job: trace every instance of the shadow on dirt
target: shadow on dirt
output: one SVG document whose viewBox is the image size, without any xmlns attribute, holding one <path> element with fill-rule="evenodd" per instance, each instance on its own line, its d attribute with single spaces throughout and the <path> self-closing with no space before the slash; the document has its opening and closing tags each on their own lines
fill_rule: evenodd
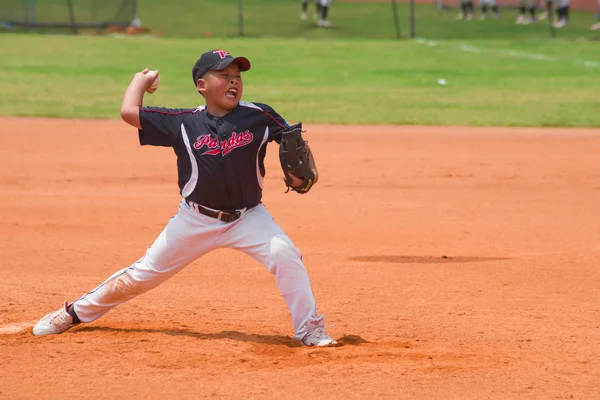
<svg viewBox="0 0 600 400">
<path fill-rule="evenodd" d="M 347 258 L 351 261 L 374 262 L 413 264 L 429 264 L 452 263 L 482 262 L 489 261 L 495 261 L 506 260 L 509 258 L 495 257 L 486 257 L 464 256 L 410 256 L 388 255 L 374 255 L 370 256 L 355 256 Z"/>
<path fill-rule="evenodd" d="M 186 336 L 195 338 L 201 340 L 212 340 L 229 339 L 244 342 L 251 342 L 261 344 L 279 345 L 294 348 L 303 347 L 301 343 L 290 336 L 250 334 L 236 331 L 222 331 L 218 333 L 203 333 L 179 329 L 152 329 L 130 328 L 121 328 L 103 327 L 99 326 L 97 327 L 83 327 L 72 332 L 75 333 L 96 332 L 137 333 L 164 334 L 171 336 Z M 356 335 L 346 335 L 338 339 L 337 347 L 348 345 L 355 346 L 369 342 Z"/>
</svg>

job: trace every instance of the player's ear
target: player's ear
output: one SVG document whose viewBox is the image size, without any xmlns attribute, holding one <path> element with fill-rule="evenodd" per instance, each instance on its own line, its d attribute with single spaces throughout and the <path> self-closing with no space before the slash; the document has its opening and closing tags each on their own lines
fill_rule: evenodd
<svg viewBox="0 0 600 400">
<path fill-rule="evenodd" d="M 201 78 L 196 81 L 196 87 L 199 93 L 203 94 L 206 90 L 206 80 Z"/>
</svg>

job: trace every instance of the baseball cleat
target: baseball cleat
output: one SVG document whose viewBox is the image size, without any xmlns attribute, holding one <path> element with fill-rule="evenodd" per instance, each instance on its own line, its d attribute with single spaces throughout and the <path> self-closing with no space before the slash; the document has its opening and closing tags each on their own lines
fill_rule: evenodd
<svg viewBox="0 0 600 400">
<path fill-rule="evenodd" d="M 331 346 L 337 344 L 336 340 L 329 336 L 323 327 L 317 327 L 306 334 L 302 340 L 302 344 L 309 347 L 320 347 Z"/>
<path fill-rule="evenodd" d="M 552 24 L 553 27 L 556 28 L 562 28 L 567 26 L 568 25 L 566 19 L 562 18 Z"/>
<path fill-rule="evenodd" d="M 302 12 L 300 16 L 300 19 L 303 20 L 307 20 L 308 17 L 306 12 Z"/>
<path fill-rule="evenodd" d="M 77 323 L 73 323 L 73 317 L 68 312 L 68 302 L 65 302 L 64 306 L 60 309 L 54 312 L 47 314 L 36 323 L 32 332 L 34 336 L 41 336 L 53 334 L 60 334 L 79 324 Z"/>
</svg>

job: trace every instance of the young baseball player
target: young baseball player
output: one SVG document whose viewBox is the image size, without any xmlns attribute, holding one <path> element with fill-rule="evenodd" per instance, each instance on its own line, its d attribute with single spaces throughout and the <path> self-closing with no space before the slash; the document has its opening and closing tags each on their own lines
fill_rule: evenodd
<svg viewBox="0 0 600 400">
<path fill-rule="evenodd" d="M 117 306 L 159 285 L 203 255 L 217 248 L 231 248 L 240 250 L 263 264 L 272 273 L 291 314 L 295 338 L 307 346 L 329 346 L 337 342 L 326 333 L 323 314 L 319 316 L 310 282 L 299 250 L 277 224 L 261 201 L 266 147 L 269 142 L 280 142 L 280 156 L 287 186 L 299 193 L 306 193 L 319 178 L 308 144 L 301 137 L 301 123 L 291 126 L 267 104 L 242 101 L 243 83 L 241 72 L 249 70 L 251 66 L 247 57 L 233 57 L 225 50 L 214 50 L 203 53 L 193 66 L 192 74 L 195 87 L 207 104 L 193 109 L 183 108 L 175 109 L 142 106 L 144 93 L 156 91 L 159 80 L 158 71 L 144 70 L 135 74 L 123 97 L 121 115 L 124 121 L 138 130 L 140 144 L 172 147 L 177 157 L 178 182 L 182 199 L 177 212 L 144 255 L 130 266 L 116 272 L 96 288 L 78 299 L 43 317 L 33 328 L 33 336 L 59 334 L 79 324 L 92 322 Z"/>
</svg>

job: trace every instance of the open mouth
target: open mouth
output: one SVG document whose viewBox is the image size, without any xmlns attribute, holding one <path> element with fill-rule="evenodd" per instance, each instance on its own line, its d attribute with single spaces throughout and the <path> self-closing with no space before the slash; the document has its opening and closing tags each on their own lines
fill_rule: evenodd
<svg viewBox="0 0 600 400">
<path fill-rule="evenodd" d="M 237 98 L 238 93 L 238 89 L 234 88 L 230 88 L 232 89 L 227 90 L 226 95 L 227 97 L 235 99 L 236 98 Z"/>
</svg>

